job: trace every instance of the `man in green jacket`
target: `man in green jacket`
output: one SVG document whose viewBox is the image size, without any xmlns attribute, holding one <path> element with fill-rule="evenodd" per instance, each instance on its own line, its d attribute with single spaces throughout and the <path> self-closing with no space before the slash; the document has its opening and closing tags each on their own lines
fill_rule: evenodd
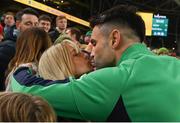
<svg viewBox="0 0 180 123">
<path fill-rule="evenodd" d="M 93 47 L 91 55 L 97 70 L 88 74 L 83 75 L 78 79 L 71 78 L 64 80 L 59 80 L 55 81 L 47 80 L 31 75 L 29 68 L 23 67 L 17 70 L 14 74 L 12 80 L 12 87 L 14 92 L 30 93 L 34 95 L 38 95 L 44 97 L 54 108 L 58 116 L 94 121 L 180 121 L 180 63 L 178 59 L 167 56 L 159 56 L 155 55 L 150 51 L 141 43 L 145 37 L 145 26 L 142 19 L 131 6 L 125 6 L 121 5 L 106 11 L 96 17 L 91 23 L 93 30 L 91 40 Z"/>
</svg>

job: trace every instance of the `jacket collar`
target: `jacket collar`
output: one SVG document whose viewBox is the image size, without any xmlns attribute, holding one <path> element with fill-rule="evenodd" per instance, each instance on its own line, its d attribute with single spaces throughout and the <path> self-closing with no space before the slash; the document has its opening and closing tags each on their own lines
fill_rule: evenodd
<svg viewBox="0 0 180 123">
<path fill-rule="evenodd" d="M 129 59 L 136 58 L 143 54 L 155 55 L 145 46 L 145 44 L 140 43 L 136 43 L 132 45 L 127 48 L 123 53 L 120 59 L 117 63 L 118 66 L 122 61 Z"/>
</svg>

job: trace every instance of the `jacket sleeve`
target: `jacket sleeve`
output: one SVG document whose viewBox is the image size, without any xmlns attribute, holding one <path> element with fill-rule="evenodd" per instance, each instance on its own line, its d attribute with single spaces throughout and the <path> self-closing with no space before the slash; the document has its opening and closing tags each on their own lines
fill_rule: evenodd
<svg viewBox="0 0 180 123">
<path fill-rule="evenodd" d="M 123 87 L 124 82 L 126 78 L 124 74 L 120 77 L 116 76 L 122 71 L 115 67 L 113 68 L 108 68 L 96 71 L 89 74 L 85 74 L 79 79 L 70 78 L 69 80 L 53 81 L 49 80 L 45 80 L 41 78 L 31 75 L 27 68 L 17 70 L 14 74 L 12 78 L 12 88 L 14 92 L 20 92 L 29 93 L 43 97 L 52 105 L 56 112 L 58 116 L 69 117 L 78 119 L 82 119 L 94 121 L 104 121 L 108 118 L 120 96 L 121 91 Z M 119 83 L 119 80 L 122 80 L 122 83 Z"/>
</svg>

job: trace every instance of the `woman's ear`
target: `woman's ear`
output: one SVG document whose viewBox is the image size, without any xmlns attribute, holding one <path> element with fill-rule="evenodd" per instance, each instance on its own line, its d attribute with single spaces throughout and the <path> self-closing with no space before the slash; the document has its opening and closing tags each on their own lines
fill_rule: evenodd
<svg viewBox="0 0 180 123">
<path fill-rule="evenodd" d="M 120 31 L 116 29 L 114 29 L 111 33 L 111 45 L 113 49 L 114 49 L 118 48 L 121 42 L 120 33 Z"/>
</svg>

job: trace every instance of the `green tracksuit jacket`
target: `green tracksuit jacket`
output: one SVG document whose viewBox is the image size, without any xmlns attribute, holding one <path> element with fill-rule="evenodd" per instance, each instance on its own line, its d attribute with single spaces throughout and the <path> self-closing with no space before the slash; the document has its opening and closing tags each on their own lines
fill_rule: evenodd
<svg viewBox="0 0 180 123">
<path fill-rule="evenodd" d="M 175 58 L 167 56 L 157 56 L 152 53 L 143 45 L 138 43 L 133 45 L 126 49 L 119 61 L 115 67 L 104 68 L 90 73 L 82 76 L 78 79 L 70 78 L 65 80 L 57 81 L 45 80 L 41 78 L 31 75 L 29 68 L 21 68 L 16 71 L 13 75 L 12 80 L 12 88 L 14 92 L 19 92 L 30 93 L 34 95 L 38 95 L 43 97 L 52 105 L 56 112 L 58 116 L 69 117 L 79 119 L 83 119 L 93 121 L 180 121 L 180 61 Z"/>
</svg>

